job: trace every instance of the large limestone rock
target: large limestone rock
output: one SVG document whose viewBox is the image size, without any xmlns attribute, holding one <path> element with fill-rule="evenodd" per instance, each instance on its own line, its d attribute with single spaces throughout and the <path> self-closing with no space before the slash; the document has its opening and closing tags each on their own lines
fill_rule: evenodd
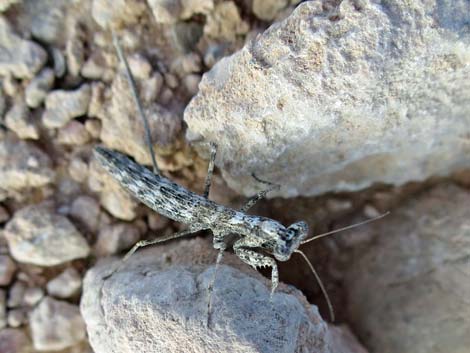
<svg viewBox="0 0 470 353">
<path fill-rule="evenodd" d="M 320 317 L 316 308 L 308 304 L 303 296 L 296 290 L 283 285 L 270 302 L 269 282 L 247 266 L 241 265 L 241 271 L 223 264 L 218 272 L 213 298 L 213 308 L 210 323 L 207 327 L 207 287 L 212 278 L 214 267 L 206 265 L 215 261 L 216 250 L 211 249 L 210 243 L 201 239 L 195 239 L 165 246 L 144 250 L 130 258 L 121 270 L 111 275 L 118 262 L 102 262 L 90 270 L 85 277 L 81 308 L 91 345 L 96 353 L 115 352 L 219 352 L 364 352 L 362 348 L 345 328 L 330 328 Z M 238 263 L 232 255 L 227 255 L 223 263 Z"/>
<path fill-rule="evenodd" d="M 374 352 L 400 353 L 405 352 L 423 353 L 452 352 L 467 353 L 470 346 L 470 281 L 470 192 L 453 185 L 442 185 L 419 196 L 380 221 L 352 232 L 346 239 L 363 239 L 346 252 L 354 254 L 354 260 L 347 265 L 346 278 L 350 319 L 363 342 Z"/>
<path fill-rule="evenodd" d="M 235 54 L 220 61 L 201 81 L 198 94 L 185 110 L 189 139 L 201 138 L 218 143 L 219 149 L 217 162 L 230 186 L 247 195 L 263 186 L 250 177 L 252 173 L 263 179 L 282 185 L 282 196 L 313 195 L 329 191 L 358 190 L 377 182 L 401 184 L 411 180 L 422 180 L 432 175 L 445 175 L 457 169 L 470 166 L 470 145 L 468 137 L 470 130 L 470 36 L 468 30 L 470 7 L 468 1 L 416 1 L 412 3 L 395 0 L 386 2 L 345 0 L 334 10 L 327 2 L 311 1 L 303 3 L 284 21 L 274 24 L 264 33 Z"/>
</svg>

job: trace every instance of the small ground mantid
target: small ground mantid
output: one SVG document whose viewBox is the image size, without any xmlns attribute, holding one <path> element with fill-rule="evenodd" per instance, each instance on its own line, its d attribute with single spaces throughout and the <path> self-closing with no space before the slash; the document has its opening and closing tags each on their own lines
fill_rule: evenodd
<svg viewBox="0 0 470 353">
<path fill-rule="evenodd" d="M 306 239 L 308 234 L 308 226 L 304 221 L 297 222 L 287 227 L 275 220 L 246 213 L 255 203 L 271 191 L 279 188 L 279 186 L 262 180 L 252 174 L 258 182 L 268 185 L 266 189 L 249 199 L 241 209 L 237 210 L 218 204 L 208 199 L 216 154 L 216 144 L 208 143 L 211 153 L 205 184 L 204 192 L 202 196 L 190 191 L 166 178 L 160 172 L 155 158 L 149 125 L 137 92 L 137 86 L 114 31 L 112 31 L 113 42 L 119 58 L 124 67 L 133 96 L 145 129 L 147 146 L 152 159 L 153 172 L 132 160 L 123 154 L 103 147 L 96 147 L 94 151 L 95 156 L 105 170 L 119 182 L 121 186 L 143 203 L 157 212 L 171 219 L 189 225 L 186 229 L 171 235 L 150 240 L 138 241 L 124 257 L 122 264 L 139 248 L 177 238 L 183 237 L 202 230 L 210 230 L 213 234 L 213 245 L 218 251 L 212 278 L 208 288 L 207 313 L 207 324 L 209 324 L 211 311 L 211 298 L 218 268 L 222 260 L 224 252 L 231 245 L 234 252 L 241 260 L 254 268 L 271 267 L 271 298 L 278 285 L 278 270 L 276 261 L 288 261 L 293 253 L 299 253 L 308 265 L 319 285 L 328 305 L 331 320 L 334 321 L 334 310 L 323 283 L 306 255 L 297 248 L 301 245 L 328 235 L 365 224 L 384 217 L 387 213 L 365 221 Z M 238 237 L 235 241 L 229 241 L 234 234 Z M 118 267 L 110 275 L 118 270 Z"/>
</svg>

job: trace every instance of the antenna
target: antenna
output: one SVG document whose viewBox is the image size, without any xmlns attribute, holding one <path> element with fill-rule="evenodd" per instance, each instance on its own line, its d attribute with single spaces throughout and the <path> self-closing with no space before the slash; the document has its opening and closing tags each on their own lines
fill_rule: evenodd
<svg viewBox="0 0 470 353">
<path fill-rule="evenodd" d="M 159 175 L 160 173 L 156 160 L 150 131 L 149 123 L 147 118 L 144 112 L 143 107 L 137 92 L 137 86 L 134 78 L 132 74 L 127 61 L 124 55 L 118 39 L 113 29 L 112 32 L 113 43 L 120 61 L 124 64 L 127 78 L 130 86 L 132 94 L 140 116 L 143 121 L 145 132 L 146 142 L 148 146 L 149 151 L 152 160 L 153 170 L 155 174 Z"/>
<path fill-rule="evenodd" d="M 299 253 L 307 263 L 310 269 L 314 275 L 317 281 L 326 300 L 328 306 L 330 317 L 332 322 L 334 322 L 335 318 L 334 310 L 332 304 L 325 288 L 319 276 L 315 270 L 312 264 L 307 257 L 303 252 L 297 249 L 293 252 L 298 253 Z"/>
<path fill-rule="evenodd" d="M 370 223 L 380 219 L 386 216 L 391 213 L 388 211 L 384 213 L 371 219 L 357 223 L 341 228 L 314 236 L 313 237 L 308 239 L 301 242 L 301 244 L 305 244 L 314 240 L 333 234 L 350 229 L 364 225 L 368 223 Z"/>
</svg>

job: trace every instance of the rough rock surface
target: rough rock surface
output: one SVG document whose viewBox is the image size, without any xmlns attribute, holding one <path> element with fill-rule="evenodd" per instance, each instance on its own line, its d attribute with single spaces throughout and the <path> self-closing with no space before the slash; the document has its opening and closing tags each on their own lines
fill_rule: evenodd
<svg viewBox="0 0 470 353">
<path fill-rule="evenodd" d="M 470 283 L 468 279 L 470 274 L 470 193 L 453 185 L 443 185 L 425 193 L 394 211 L 381 221 L 348 234 L 348 238 L 362 237 L 370 240 L 354 249 L 354 261 L 348 264 L 346 272 L 350 318 L 362 340 L 374 352 L 396 353 L 401 352 L 429 353 L 438 352 L 466 352 L 470 346 L 470 308 L 468 300 L 470 296 Z"/>
<path fill-rule="evenodd" d="M 43 203 L 38 205 L 30 205 L 16 212 L 13 217 L 7 224 L 4 231 L 12 256 L 18 261 L 43 266 L 54 266 L 75 259 L 87 257 L 90 249 L 86 241 L 69 220 L 65 217 L 56 213 Z"/>
<path fill-rule="evenodd" d="M 0 0 L 0 12 L 2 12 L 8 9 L 11 5 L 21 2 L 23 0 Z"/>
<path fill-rule="evenodd" d="M 75 295 L 79 292 L 82 283 L 80 273 L 72 267 L 67 269 L 47 283 L 47 291 L 49 295 L 62 299 L 69 298 Z"/>
<path fill-rule="evenodd" d="M 162 23 L 173 24 L 180 20 L 188 19 L 195 14 L 207 14 L 214 8 L 214 4 L 213 0 L 178 0 L 174 1 L 160 0 L 148 0 L 149 7 L 151 8 L 154 18 L 157 23 Z"/>
<path fill-rule="evenodd" d="M 0 255 L 0 286 L 4 286 L 9 285 L 13 277 L 14 272 L 16 271 L 16 266 L 15 264 L 8 255 Z"/>
<path fill-rule="evenodd" d="M 24 295 L 26 290 L 26 286 L 25 282 L 18 280 L 10 287 L 8 294 L 8 298 L 7 303 L 8 308 L 16 308 L 20 307 L 23 303 L 24 299 Z"/>
<path fill-rule="evenodd" d="M 78 89 L 72 91 L 58 90 L 53 91 L 48 94 L 45 101 L 46 109 L 43 115 L 43 122 L 46 127 L 51 128 L 57 128 L 65 126 L 71 119 L 84 115 L 88 111 L 88 106 L 91 96 L 91 88 L 88 84 L 84 84 Z"/>
<path fill-rule="evenodd" d="M 303 3 L 284 21 L 273 25 L 262 35 L 235 54 L 220 61 L 201 81 L 198 94 L 184 111 L 190 138 L 216 142 L 219 146 L 217 165 L 221 167 L 230 186 L 248 195 L 263 187 L 250 176 L 254 171 L 258 177 L 281 185 L 282 196 L 313 195 L 329 191 L 359 190 L 377 182 L 401 184 L 411 180 L 422 180 L 432 175 L 444 175 L 470 165 L 470 144 L 468 138 L 470 130 L 470 40 L 468 34 L 470 7 L 467 1 L 447 1 L 415 2 L 411 12 L 408 3 L 394 0 L 387 2 L 346 0 L 336 9 L 313 0 Z"/>
<path fill-rule="evenodd" d="M 358 343 L 345 347 L 343 338 L 336 340 L 337 335 L 332 335 L 314 306 L 309 305 L 298 291 L 282 285 L 270 304 L 269 281 L 242 264 L 242 271 L 222 264 L 218 274 L 213 295 L 213 311 L 208 329 L 206 325 L 207 315 L 207 286 L 211 279 L 214 267 L 207 267 L 207 263 L 212 263 L 216 254 L 208 241 L 196 239 L 178 242 L 178 247 L 164 246 L 145 250 L 128 260 L 123 268 L 106 279 L 118 262 L 102 262 L 88 272 L 85 278 L 81 307 L 81 311 L 86 323 L 91 345 L 96 353 L 115 352 L 209 352 L 297 352 L 304 351 L 327 352 L 338 352 L 338 347 L 342 346 L 345 352 L 362 352 Z M 223 263 L 238 263 L 232 255 L 227 255 Z"/>
<path fill-rule="evenodd" d="M 6 293 L 4 290 L 0 289 L 0 330 L 2 330 L 6 325 Z"/>
<path fill-rule="evenodd" d="M 24 331 L 19 329 L 7 328 L 0 331 L 0 352 L 5 353 L 30 353 L 32 350 L 31 343 L 28 337 Z"/>
<path fill-rule="evenodd" d="M 12 75 L 17 78 L 21 79 L 26 78 L 32 78 L 43 66 L 47 59 L 47 52 L 37 44 L 31 41 L 23 39 L 14 33 L 10 25 L 4 17 L 0 15 L 0 75 Z"/>
<path fill-rule="evenodd" d="M 109 147 L 115 149 L 132 156 L 140 163 L 150 165 L 151 161 L 145 141 L 145 134 L 141 118 L 138 114 L 131 92 L 126 79 L 124 75 L 118 74 L 115 78 L 110 90 L 107 94 L 110 98 L 109 102 L 102 101 L 103 109 L 97 113 L 97 117 L 101 119 L 102 125 L 100 137 L 103 142 Z M 153 141 L 157 141 L 161 145 L 167 145 L 173 142 L 181 129 L 181 118 L 174 113 L 155 103 L 148 104 L 144 106 L 151 130 L 153 134 Z M 159 160 L 161 165 L 165 165 L 164 161 L 160 161 L 159 156 L 157 155 L 157 163 Z M 146 79 L 151 80 L 150 76 Z"/>
<path fill-rule="evenodd" d="M 74 345 L 85 339 L 86 335 L 85 325 L 80 315 L 79 307 L 63 301 L 56 300 L 46 296 L 33 311 L 30 318 L 31 331 L 34 348 L 38 350 L 54 351 L 64 349 Z"/>
<path fill-rule="evenodd" d="M 21 141 L 12 136 L 8 135 L 3 139 L 0 138 L 0 181 L 1 179 L 0 189 L 18 191 L 24 189 L 39 187 L 46 185 L 52 182 L 55 174 L 51 167 L 51 162 L 49 156 L 47 155 L 34 145 L 27 142 Z"/>
<path fill-rule="evenodd" d="M 17 100 L 11 108 L 5 115 L 5 125 L 10 129 L 16 133 L 19 138 L 24 139 L 39 139 L 39 131 L 37 125 L 31 117 L 31 114 L 26 104 L 23 100 Z"/>
<path fill-rule="evenodd" d="M 275 19 L 278 14 L 289 5 L 290 0 L 252 0 L 252 10 L 255 15 L 259 18 L 263 20 L 267 20 L 267 21 Z"/>
<path fill-rule="evenodd" d="M 115 217 L 122 220 L 130 221 L 136 218 L 137 201 L 133 198 L 121 187 L 119 183 L 106 173 L 95 159 L 93 159 L 90 164 L 89 173 L 88 184 L 93 191 L 100 192 L 100 201 L 102 206 L 111 214 Z"/>
<path fill-rule="evenodd" d="M 23 303 L 28 306 L 31 307 L 35 306 L 44 296 L 44 292 L 42 288 L 38 287 L 30 287 L 25 290 L 23 298 Z"/>
<path fill-rule="evenodd" d="M 45 68 L 36 76 L 30 82 L 25 89 L 25 97 L 26 103 L 29 107 L 33 108 L 37 108 L 42 104 L 45 99 L 48 92 L 52 87 L 54 82 L 54 71 L 50 68 Z"/>
<path fill-rule="evenodd" d="M 99 231 L 98 238 L 94 246 L 96 255 L 101 256 L 107 256 L 116 254 L 121 251 L 130 248 L 139 240 L 140 236 L 139 229 L 131 224 L 122 222 L 114 224 L 108 225 L 104 227 Z"/>
<path fill-rule="evenodd" d="M 146 5 L 144 1 L 138 0 L 93 0 L 91 12 L 94 20 L 103 28 L 116 28 L 125 24 L 127 25 L 132 24 L 137 22 L 139 17 L 146 11 Z"/>
</svg>

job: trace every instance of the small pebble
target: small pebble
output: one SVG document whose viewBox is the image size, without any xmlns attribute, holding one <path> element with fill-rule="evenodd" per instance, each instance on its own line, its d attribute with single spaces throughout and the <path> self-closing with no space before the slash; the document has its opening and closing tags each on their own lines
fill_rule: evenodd
<svg viewBox="0 0 470 353">
<path fill-rule="evenodd" d="M 152 67 L 148 60 L 144 57 L 140 55 L 136 54 L 129 57 L 128 60 L 129 67 L 134 77 L 139 80 L 144 80 L 149 79 L 152 71 Z"/>
<path fill-rule="evenodd" d="M 32 79 L 30 83 L 26 86 L 25 93 L 25 99 L 28 106 L 32 108 L 36 108 L 40 106 L 44 101 L 48 92 L 49 92 L 52 87 L 54 83 L 54 71 L 49 68 L 45 68 L 36 76 Z"/>
<path fill-rule="evenodd" d="M 37 125 L 32 121 L 31 117 L 31 113 L 23 100 L 17 100 L 11 108 L 5 115 L 5 125 L 10 129 L 16 133 L 19 138 L 24 139 L 39 139 L 39 131 Z"/>
<path fill-rule="evenodd" d="M 63 299 L 72 297 L 77 294 L 80 290 L 82 282 L 81 277 L 77 270 L 73 268 L 67 268 L 67 269 L 47 283 L 47 291 L 49 295 L 59 298 Z"/>
<path fill-rule="evenodd" d="M 83 124 L 77 120 L 73 120 L 68 122 L 65 126 L 59 129 L 57 139 L 58 143 L 62 144 L 79 146 L 87 144 L 91 140 L 90 135 Z"/>
<path fill-rule="evenodd" d="M 81 75 L 85 78 L 92 80 L 98 80 L 102 78 L 106 70 L 106 63 L 104 57 L 100 51 L 94 51 L 91 55 L 83 65 L 81 71 Z"/>
<path fill-rule="evenodd" d="M 24 282 L 20 281 L 16 281 L 11 287 L 8 294 L 7 307 L 10 308 L 16 308 L 22 305 L 23 304 L 24 294 L 26 289 L 26 285 Z"/>
<path fill-rule="evenodd" d="M 66 69 L 65 58 L 61 50 L 57 48 L 53 47 L 55 48 L 52 48 L 52 54 L 54 66 L 54 72 L 55 76 L 59 78 L 64 76 Z"/>
<path fill-rule="evenodd" d="M 87 119 L 85 123 L 85 127 L 87 131 L 88 131 L 92 138 L 96 139 L 99 138 L 101 131 L 101 124 L 100 120 L 96 119 Z"/>
<path fill-rule="evenodd" d="M 62 301 L 56 300 L 50 297 L 45 297 L 31 313 L 29 320 L 34 349 L 44 351 L 51 351 L 62 350 L 77 344 L 85 339 L 86 335 L 85 325 L 80 314 L 79 308 L 75 305 Z"/>
<path fill-rule="evenodd" d="M 25 290 L 23 299 L 23 303 L 27 306 L 32 307 L 36 305 L 44 296 L 44 291 L 42 288 L 38 287 L 30 287 Z"/>
<path fill-rule="evenodd" d="M 148 224 L 150 229 L 154 231 L 162 230 L 168 226 L 169 222 L 168 218 L 162 216 L 157 213 L 153 212 L 149 212 L 148 217 Z"/>
<path fill-rule="evenodd" d="M 5 328 L 7 323 L 6 314 L 6 294 L 5 290 L 1 289 L 0 290 L 0 333 L 4 326 Z"/>
<path fill-rule="evenodd" d="M 178 80 L 176 76 L 170 73 L 166 73 L 164 76 L 164 80 L 166 85 L 170 88 L 173 89 L 177 88 L 179 84 Z"/>
<path fill-rule="evenodd" d="M 15 328 L 7 328 L 0 331 L 0 352 L 5 353 L 27 353 L 32 352 L 31 344 L 29 339 L 25 332 L 21 329 Z"/>
<path fill-rule="evenodd" d="M 73 202 L 71 206 L 69 215 L 74 219 L 78 221 L 82 224 L 86 226 L 88 230 L 92 232 L 96 232 L 98 227 L 100 215 L 100 207 L 98 202 L 94 198 L 89 196 L 84 195 L 76 198 Z"/>
<path fill-rule="evenodd" d="M 57 128 L 65 126 L 71 119 L 85 115 L 87 112 L 91 96 L 91 87 L 87 84 L 83 84 L 81 87 L 75 90 L 55 90 L 48 93 L 45 102 L 46 108 L 42 118 L 44 125 L 49 128 Z"/>
<path fill-rule="evenodd" d="M 141 86 L 141 92 L 142 100 L 147 103 L 150 103 L 156 100 L 163 86 L 163 76 L 159 73 L 154 73 L 149 79 L 142 81 Z"/>
<path fill-rule="evenodd" d="M 13 260 L 7 255 L 0 255 L 0 286 L 6 286 L 10 284 L 14 274 L 16 270 L 16 266 Z"/>
<path fill-rule="evenodd" d="M 331 198 L 326 201 L 326 206 L 330 212 L 337 213 L 347 211 L 351 209 L 353 205 L 351 201 L 346 199 L 332 198 Z"/>
<path fill-rule="evenodd" d="M 197 74 L 192 74 L 185 76 L 183 79 L 183 84 L 187 91 L 191 96 L 193 96 L 198 92 L 198 88 L 200 80 L 201 80 L 201 76 Z"/>
<path fill-rule="evenodd" d="M 95 245 L 95 253 L 99 256 L 107 256 L 116 254 L 123 250 L 127 249 L 134 245 L 140 238 L 140 232 L 138 228 L 131 224 L 122 222 L 107 226 L 101 229 L 98 236 L 98 239 Z"/>
<path fill-rule="evenodd" d="M 377 217 L 381 214 L 373 205 L 369 204 L 366 204 L 363 210 L 364 215 L 369 218 L 373 218 Z"/>
<path fill-rule="evenodd" d="M 8 212 L 5 207 L 4 207 L 0 205 L 0 224 L 5 222 L 9 220 L 10 216 Z"/>
<path fill-rule="evenodd" d="M 8 242 L 12 257 L 18 261 L 43 266 L 54 266 L 72 260 L 86 257 L 89 253 L 89 248 L 88 244 L 83 236 L 67 218 L 55 212 L 55 210 L 46 203 L 33 204 L 16 211 L 12 218 L 6 225 L 3 233 Z"/>
<path fill-rule="evenodd" d="M 16 309 L 10 310 L 7 315 L 7 325 L 10 327 L 15 328 L 19 327 L 27 322 L 27 314 L 25 309 L 23 308 L 18 308 Z"/>
<path fill-rule="evenodd" d="M 76 157 L 71 160 L 68 169 L 69 174 L 72 179 L 76 181 L 81 183 L 85 182 L 88 176 L 88 164 L 80 158 Z"/>
</svg>

